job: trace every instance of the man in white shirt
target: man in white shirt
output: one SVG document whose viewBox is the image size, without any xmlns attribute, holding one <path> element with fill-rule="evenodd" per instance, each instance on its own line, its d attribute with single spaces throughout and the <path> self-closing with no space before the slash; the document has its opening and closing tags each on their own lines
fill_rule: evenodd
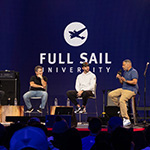
<svg viewBox="0 0 150 150">
<path fill-rule="evenodd" d="M 85 110 L 88 98 L 91 96 L 94 96 L 94 89 L 96 82 L 96 78 L 95 74 L 94 74 L 90 71 L 89 70 L 90 68 L 88 63 L 86 62 L 85 61 L 82 65 L 83 72 L 81 74 L 77 76 L 75 88 L 77 90 L 71 90 L 67 91 L 67 95 L 68 97 L 71 101 L 76 107 L 75 113 L 83 113 L 87 110 Z M 83 102 L 82 106 L 80 106 L 76 99 L 79 97 L 82 97 Z"/>
</svg>

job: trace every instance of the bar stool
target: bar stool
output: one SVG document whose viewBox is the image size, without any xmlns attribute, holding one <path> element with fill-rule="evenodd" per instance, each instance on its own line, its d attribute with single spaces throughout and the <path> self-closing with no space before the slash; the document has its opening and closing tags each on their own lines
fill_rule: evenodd
<svg viewBox="0 0 150 150">
<path fill-rule="evenodd" d="M 40 114 L 40 116 L 43 116 L 43 112 L 41 113 L 40 113 L 36 111 L 31 111 L 33 112 L 27 112 L 25 113 L 29 115 L 27 116 L 31 116 L 31 114 Z M 49 112 L 48 101 L 46 103 L 46 115 L 49 115 Z M 30 100 L 40 100 L 41 102 L 41 97 L 31 97 Z"/>
<path fill-rule="evenodd" d="M 31 97 L 30 100 L 41 100 L 42 98 L 43 97 L 39 97 L 33 96 L 35 97 Z M 27 113 L 30 117 L 31 115 L 32 114 L 39 114 L 39 112 L 35 111 L 37 112 L 34 111 L 32 112 L 28 113 L 30 112 L 26 112 L 26 115 Z M 46 103 L 46 114 L 49 115 L 49 112 L 48 101 Z M 43 112 L 42 111 L 41 116 L 43 116 Z M 32 87 L 29 87 L 29 91 L 31 88 Z M 46 92 L 47 90 L 47 85 L 46 87 Z"/>
<path fill-rule="evenodd" d="M 130 111 L 129 115 L 132 119 L 133 117 L 133 122 L 135 126 L 137 123 L 137 117 L 136 104 L 135 96 L 133 96 L 129 101 L 128 106 L 130 102 L 131 113 Z"/>
<path fill-rule="evenodd" d="M 79 122 L 82 122 L 82 118 L 81 120 L 82 115 L 86 115 L 86 116 L 94 114 L 95 114 L 97 118 L 98 116 L 98 111 L 97 104 L 96 91 L 97 84 L 95 84 L 94 89 L 94 93 L 93 91 L 94 96 L 90 96 L 88 99 L 89 100 L 94 100 L 95 104 L 95 112 L 89 112 L 81 113 L 77 113 L 78 116 L 79 114 Z M 80 104 L 80 100 L 82 100 L 82 97 L 79 97 L 78 100 L 79 100 L 79 104 Z"/>
</svg>

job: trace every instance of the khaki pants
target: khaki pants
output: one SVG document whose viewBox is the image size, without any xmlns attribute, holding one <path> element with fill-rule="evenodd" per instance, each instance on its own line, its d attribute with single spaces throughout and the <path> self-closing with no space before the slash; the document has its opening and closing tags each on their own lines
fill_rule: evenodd
<svg viewBox="0 0 150 150">
<path fill-rule="evenodd" d="M 121 117 L 122 116 L 124 118 L 129 119 L 129 117 L 127 111 L 127 107 L 126 102 L 134 96 L 135 94 L 134 92 L 129 90 L 125 90 L 121 88 L 118 88 L 118 89 L 111 91 L 108 95 L 112 100 L 115 104 L 116 105 L 119 107 L 120 106 Z M 120 97 L 120 100 L 117 98 Z"/>
</svg>

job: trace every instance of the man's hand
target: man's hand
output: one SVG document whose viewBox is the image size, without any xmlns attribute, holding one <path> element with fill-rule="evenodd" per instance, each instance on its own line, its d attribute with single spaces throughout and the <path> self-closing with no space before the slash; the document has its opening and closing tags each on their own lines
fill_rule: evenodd
<svg viewBox="0 0 150 150">
<path fill-rule="evenodd" d="M 77 96 L 80 97 L 82 95 L 83 91 L 78 91 Z"/>
<path fill-rule="evenodd" d="M 31 81 L 30 84 L 31 87 L 40 88 L 46 89 L 45 88 L 45 87 L 41 85 L 35 84 L 34 81 Z"/>
<path fill-rule="evenodd" d="M 117 73 L 116 78 L 118 78 L 120 81 L 125 82 L 126 80 L 126 79 L 118 74 Z"/>
<path fill-rule="evenodd" d="M 41 88 L 46 89 L 46 87 L 42 86 L 41 87 Z"/>
<path fill-rule="evenodd" d="M 43 76 L 39 74 L 36 76 L 40 78 L 43 79 Z"/>
<path fill-rule="evenodd" d="M 117 73 L 116 78 L 120 79 L 122 77 L 118 74 Z"/>
<path fill-rule="evenodd" d="M 123 84 L 123 82 L 122 78 L 125 78 L 123 77 L 118 74 L 117 73 L 116 78 L 118 78 L 121 84 Z"/>
<path fill-rule="evenodd" d="M 127 80 L 123 77 L 119 78 L 124 82 Z"/>
</svg>

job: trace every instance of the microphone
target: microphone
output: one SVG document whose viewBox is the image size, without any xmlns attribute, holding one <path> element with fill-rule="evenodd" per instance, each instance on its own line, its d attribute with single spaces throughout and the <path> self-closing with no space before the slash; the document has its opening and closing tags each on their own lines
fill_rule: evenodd
<svg viewBox="0 0 150 150">
<path fill-rule="evenodd" d="M 147 62 L 146 67 L 144 72 L 144 76 L 146 76 L 146 73 L 148 68 L 149 62 Z"/>
<path fill-rule="evenodd" d="M 119 74 L 121 77 L 122 73 L 122 69 L 121 69 L 116 73 Z"/>
<path fill-rule="evenodd" d="M 119 74 L 121 77 L 122 73 L 122 69 L 121 69 L 116 73 Z M 117 77 L 116 78 L 117 80 Z"/>
</svg>

